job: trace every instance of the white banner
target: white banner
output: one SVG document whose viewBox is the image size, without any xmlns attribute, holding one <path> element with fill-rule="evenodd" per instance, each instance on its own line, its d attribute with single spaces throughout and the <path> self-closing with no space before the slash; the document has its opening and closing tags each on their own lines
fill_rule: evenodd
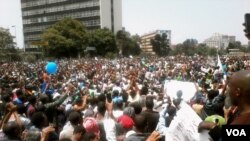
<svg viewBox="0 0 250 141">
<path fill-rule="evenodd" d="M 177 115 L 171 123 L 168 130 L 167 134 L 165 136 L 165 140 L 168 141 L 210 141 L 210 137 L 208 134 L 208 132 L 198 133 L 198 126 L 201 121 L 202 121 L 199 116 L 195 113 L 191 107 L 184 102 L 181 104 L 181 108 L 177 113 Z"/>
<path fill-rule="evenodd" d="M 194 95 L 196 91 L 196 88 L 194 83 L 190 82 L 185 82 L 173 80 L 167 81 L 166 79 L 164 88 L 165 94 L 166 94 L 171 97 L 171 99 L 178 97 L 176 95 L 177 91 L 181 90 L 183 93 L 182 97 L 184 100 L 185 101 L 189 101 Z"/>
<path fill-rule="evenodd" d="M 182 102 L 180 106 L 180 110 L 177 111 L 177 115 L 176 116 L 171 123 L 169 127 L 168 131 L 165 136 L 166 137 L 165 141 L 209 141 L 210 139 L 210 135 L 209 137 L 208 132 L 198 133 L 198 126 L 199 124 L 202 120 L 188 104 L 184 102 Z M 184 101 L 189 101 L 194 95 L 196 91 L 196 88 L 194 83 L 190 82 L 184 82 L 172 80 L 168 81 L 165 81 L 164 90 L 165 91 L 167 95 L 171 97 L 171 99 L 176 98 L 176 95 L 177 91 L 182 90 L 183 94 L 182 99 L 183 97 Z"/>
</svg>

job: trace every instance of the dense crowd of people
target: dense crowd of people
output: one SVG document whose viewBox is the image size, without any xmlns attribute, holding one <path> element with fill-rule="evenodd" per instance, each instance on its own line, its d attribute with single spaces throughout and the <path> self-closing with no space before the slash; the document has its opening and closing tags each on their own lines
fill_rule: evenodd
<svg viewBox="0 0 250 141">
<path fill-rule="evenodd" d="M 183 56 L 174 56 L 176 57 L 156 58 L 126 58 L 110 60 L 101 58 L 70 60 L 57 60 L 55 61 L 58 66 L 58 70 L 56 74 L 49 74 L 46 70 L 47 61 L 37 61 L 36 63 L 20 62 L 0 62 L 0 115 L 1 119 L 0 126 L 1 130 L 0 135 L 0 141 L 84 141 L 152 141 L 165 140 L 164 134 L 167 130 L 179 109 L 182 102 L 187 102 L 202 119 L 198 131 L 210 130 L 209 134 L 215 140 L 219 140 L 221 136 L 220 130 L 222 125 L 229 124 L 250 124 L 249 104 L 250 98 L 249 94 L 250 74 L 250 57 L 221 57 L 222 66 L 218 66 L 217 58 L 210 58 L 198 56 L 191 57 Z M 173 99 L 169 97 L 164 88 L 165 80 L 174 80 L 192 82 L 196 85 L 197 91 L 190 101 L 184 101 L 182 98 L 182 91 L 177 92 L 177 98 Z"/>
</svg>

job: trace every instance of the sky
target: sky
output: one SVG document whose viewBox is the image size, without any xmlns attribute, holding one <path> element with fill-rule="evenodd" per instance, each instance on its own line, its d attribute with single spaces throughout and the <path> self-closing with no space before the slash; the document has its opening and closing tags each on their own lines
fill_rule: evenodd
<svg viewBox="0 0 250 141">
<path fill-rule="evenodd" d="M 244 13 L 250 13 L 250 0 L 122 0 L 122 11 L 123 27 L 132 34 L 137 34 L 141 35 L 159 29 L 172 31 L 172 44 L 182 43 L 185 40 L 191 38 L 197 39 L 199 42 L 203 42 L 207 38 L 209 38 L 214 33 L 218 33 L 230 35 L 235 35 L 237 40 L 241 41 L 243 44 L 247 44 L 248 41 L 244 35 L 242 23 L 244 23 Z M 9 28 L 12 35 L 17 37 L 17 46 L 23 48 L 23 39 L 22 26 L 21 7 L 20 0 L 0 0 L 0 27 Z"/>
</svg>

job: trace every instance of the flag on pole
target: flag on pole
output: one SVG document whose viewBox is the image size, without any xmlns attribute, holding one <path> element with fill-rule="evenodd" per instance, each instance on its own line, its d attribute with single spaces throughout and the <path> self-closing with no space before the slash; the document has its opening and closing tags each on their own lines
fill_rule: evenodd
<svg viewBox="0 0 250 141">
<path fill-rule="evenodd" d="M 220 58 L 218 54 L 218 61 L 217 65 L 219 68 L 219 72 L 223 74 L 223 76 L 222 81 L 224 85 L 225 83 L 226 77 L 226 73 L 225 75 L 224 71 Z"/>
<path fill-rule="evenodd" d="M 224 73 L 223 68 L 219 55 L 218 56 L 218 61 L 217 65 L 219 68 L 220 73 Z"/>
</svg>

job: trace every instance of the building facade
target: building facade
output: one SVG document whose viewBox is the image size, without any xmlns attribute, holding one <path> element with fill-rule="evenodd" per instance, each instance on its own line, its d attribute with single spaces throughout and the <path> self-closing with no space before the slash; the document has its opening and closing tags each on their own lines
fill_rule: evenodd
<svg viewBox="0 0 250 141">
<path fill-rule="evenodd" d="M 157 30 L 143 35 L 141 37 L 141 42 L 140 46 L 143 53 L 149 54 L 151 55 L 155 55 L 155 51 L 154 53 L 153 48 L 151 44 L 151 39 L 152 39 L 156 36 L 154 35 L 160 34 L 161 36 L 164 32 L 167 36 L 167 38 L 169 41 L 171 47 L 171 30 Z"/>
<path fill-rule="evenodd" d="M 80 21 L 85 25 L 88 30 L 92 30 L 105 27 L 108 28 L 115 33 L 122 28 L 122 4 L 121 0 L 21 0 L 22 15 L 23 23 L 24 40 L 25 48 L 36 47 L 37 42 L 41 41 L 41 36 L 44 31 L 51 25 L 65 18 L 70 17 L 76 19 Z"/>
<path fill-rule="evenodd" d="M 210 38 L 206 39 L 203 43 L 210 47 L 219 48 L 223 49 L 227 48 L 229 43 L 234 43 L 236 41 L 236 37 L 235 36 L 223 35 L 218 33 L 214 33 Z"/>
</svg>

